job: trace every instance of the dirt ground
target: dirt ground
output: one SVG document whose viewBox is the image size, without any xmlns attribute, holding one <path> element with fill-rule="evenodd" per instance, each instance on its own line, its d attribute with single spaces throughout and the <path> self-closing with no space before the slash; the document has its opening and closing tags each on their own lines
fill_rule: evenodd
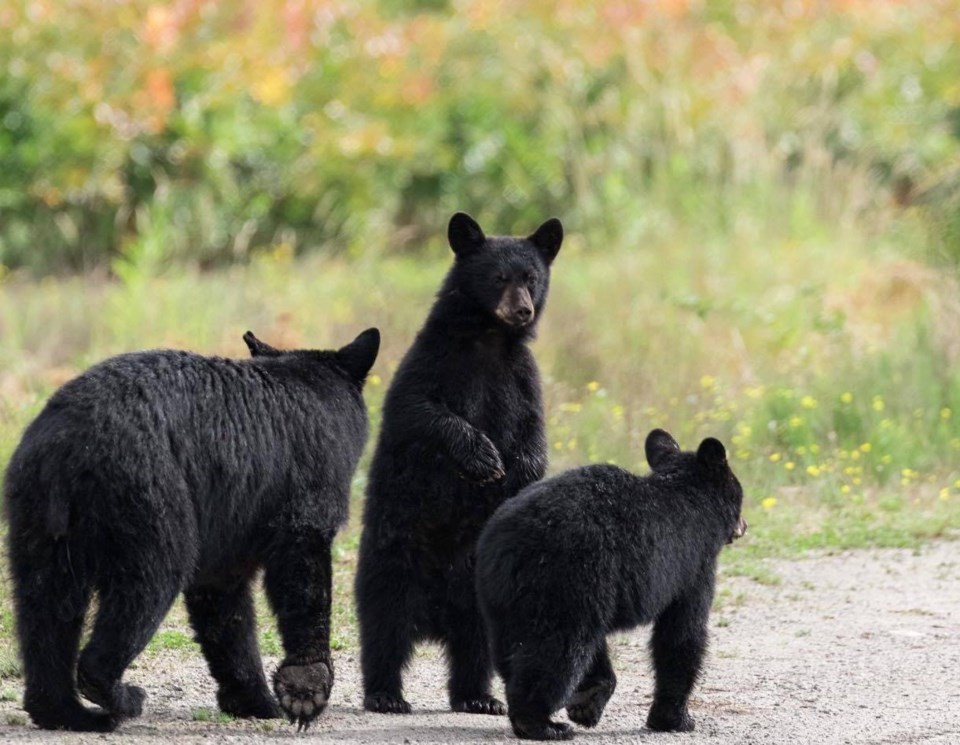
<svg viewBox="0 0 960 745">
<path fill-rule="evenodd" d="M 712 649 L 703 683 L 690 706 L 698 729 L 686 735 L 656 735 L 643 727 L 652 685 L 646 654 L 647 629 L 616 638 L 613 643 L 619 686 L 596 730 L 576 730 L 581 742 L 755 744 L 912 743 L 960 745 L 960 543 L 941 542 L 915 552 L 896 550 L 860 552 L 767 563 L 778 583 L 759 584 L 746 578 L 721 578 L 726 604 L 712 616 Z M 285 739 L 354 743 L 516 742 L 505 719 L 445 712 L 444 661 L 434 648 L 419 653 L 406 678 L 406 693 L 416 712 L 406 717 L 362 713 L 356 655 L 340 653 L 331 707 L 315 727 L 300 736 L 285 722 L 216 724 L 194 720 L 195 709 L 215 706 L 214 689 L 201 659 L 170 652 L 141 663 L 127 677 L 146 688 L 149 695 L 144 716 L 108 736 L 42 732 L 16 721 L 24 719 L 16 701 L 0 703 L 0 742 L 101 743 L 104 739 L 124 743 L 262 743 Z"/>
</svg>

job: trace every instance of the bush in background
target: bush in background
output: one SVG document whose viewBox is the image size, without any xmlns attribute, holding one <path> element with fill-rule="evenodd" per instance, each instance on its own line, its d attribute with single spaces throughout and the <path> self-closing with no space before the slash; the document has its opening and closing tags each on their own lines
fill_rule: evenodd
<svg viewBox="0 0 960 745">
<path fill-rule="evenodd" d="M 542 0 L 520 4 L 497 0 L 222 0 L 103 2 L 99 0 L 8 0 L 0 10 L 0 264 L 45 273 L 106 267 L 157 229 L 163 233 L 161 262 L 192 262 L 202 266 L 241 260 L 263 247 L 366 254 L 420 249 L 455 209 L 468 209 L 499 231 L 526 230 L 549 213 L 559 214 L 598 251 L 609 243 L 636 244 L 682 227 L 707 236 L 728 233 L 759 241 L 770 232 L 800 235 L 853 222 L 883 231 L 895 222 L 929 233 L 923 242 L 938 258 L 960 259 L 960 4 L 950 0 L 911 3 L 883 0 L 749 2 L 690 0 Z"/>
</svg>

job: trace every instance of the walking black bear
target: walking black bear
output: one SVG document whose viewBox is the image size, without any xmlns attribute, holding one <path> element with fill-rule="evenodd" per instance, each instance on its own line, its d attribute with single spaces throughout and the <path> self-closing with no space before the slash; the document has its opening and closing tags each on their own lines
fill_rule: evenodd
<svg viewBox="0 0 960 745">
<path fill-rule="evenodd" d="M 560 221 L 551 218 L 528 237 L 486 237 L 477 222 L 460 212 L 450 220 L 448 238 L 456 257 L 425 323 L 397 371 L 384 403 L 383 424 L 370 472 L 356 584 L 366 710 L 407 714 L 411 706 L 403 699 L 401 675 L 416 641 L 430 638 L 445 643 L 450 663 L 449 698 L 452 710 L 503 715 L 505 706 L 490 694 L 491 662 L 474 592 L 473 547 L 483 525 L 499 504 L 544 474 L 547 457 L 539 374 L 528 345 L 547 298 L 550 265 L 559 251 L 563 236 Z"/>
<path fill-rule="evenodd" d="M 570 739 L 570 726 L 549 720 L 552 713 L 565 705 L 571 720 L 586 727 L 596 726 L 616 684 L 605 641 L 606 634 L 653 622 L 652 650 L 656 679 L 654 701 L 646 723 L 652 730 L 689 731 L 695 726 L 687 710 L 687 700 L 700 672 L 707 641 L 707 621 L 714 590 L 717 557 L 722 547 L 747 530 L 741 515 L 742 488 L 728 465 L 723 445 L 712 437 L 703 441 L 696 452 L 682 452 L 670 434 L 655 429 L 646 440 L 646 454 L 653 474 L 641 479 L 615 466 L 599 465 L 572 470 L 531 486 L 501 507 L 489 521 L 477 544 L 477 590 L 496 665 L 505 682 L 511 723 L 518 737 L 542 740 Z"/>
<path fill-rule="evenodd" d="M 269 718 L 285 714 L 305 726 L 324 709 L 334 680 L 329 648 L 331 588 L 331 541 L 347 516 L 350 483 L 368 432 L 361 387 L 379 349 L 379 331 L 370 328 L 337 352 L 275 350 L 248 333 L 245 337 L 254 359 L 231 360 L 175 351 L 151 351 L 114 357 L 92 368 L 57 391 L 27 429 L 6 472 L 5 495 L 17 627 L 25 673 L 25 709 L 41 728 L 104 731 L 141 712 L 144 690 L 121 682 L 122 674 L 152 636 L 178 593 L 184 591 L 191 622 L 218 687 L 219 707 L 236 716 Z M 250 585 L 255 571 L 263 566 L 268 599 L 276 613 L 286 655 L 273 679 L 278 702 L 268 690 L 257 645 Z M 77 659 L 84 615 L 95 590 L 99 604 L 91 639 Z M 77 699 L 77 690 L 104 711 L 88 709 Z"/>
</svg>

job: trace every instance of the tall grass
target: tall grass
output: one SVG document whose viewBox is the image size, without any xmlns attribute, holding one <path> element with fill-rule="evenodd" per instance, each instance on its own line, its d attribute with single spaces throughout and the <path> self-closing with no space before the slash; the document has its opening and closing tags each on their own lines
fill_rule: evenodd
<svg viewBox="0 0 960 745">
<path fill-rule="evenodd" d="M 960 309 L 955 278 L 902 255 L 899 230 L 876 238 L 824 226 L 801 237 L 768 233 L 759 241 L 679 231 L 667 240 L 613 244 L 588 250 L 582 235 L 572 231 L 555 264 L 551 295 L 535 347 L 544 377 L 552 471 L 589 462 L 611 462 L 644 471 L 642 442 L 651 427 L 665 427 L 692 449 L 704 435 L 720 436 L 745 487 L 750 536 L 723 557 L 725 571 L 770 579 L 755 560 L 815 548 L 915 545 L 926 538 L 955 535 L 960 525 L 960 342 Z M 221 272 L 157 268 L 148 245 L 129 255 L 113 280 L 95 276 L 38 282 L 8 277 L 0 289 L 0 466 L 4 465 L 24 426 L 58 385 L 105 355 L 163 345 L 237 357 L 247 354 L 240 335 L 248 328 L 280 347 L 333 347 L 370 325 L 380 326 L 384 341 L 366 393 L 375 435 L 384 390 L 424 316 L 451 257 L 447 250 L 430 252 L 425 259 L 350 260 L 317 256 L 300 260 L 283 247 Z M 350 649 L 357 643 L 351 589 L 368 455 L 358 470 L 351 524 L 338 539 L 335 555 L 335 646 Z M 179 648 L 188 631 L 182 609 L 175 611 L 151 650 Z M 0 583 L 0 639 L 8 639 L 13 625 L 6 583 Z M 278 650 L 277 632 L 261 608 L 262 647 L 270 654 Z M 12 652 L 0 665 L 10 674 L 17 671 Z"/>
</svg>

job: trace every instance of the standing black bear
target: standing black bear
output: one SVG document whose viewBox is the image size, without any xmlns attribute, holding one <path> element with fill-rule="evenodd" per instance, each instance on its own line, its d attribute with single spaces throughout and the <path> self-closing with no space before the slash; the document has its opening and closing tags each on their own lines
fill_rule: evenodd
<svg viewBox="0 0 960 745">
<path fill-rule="evenodd" d="M 23 435 L 6 472 L 5 493 L 17 628 L 25 671 L 25 709 L 39 727 L 106 731 L 141 712 L 144 690 L 121 682 L 124 671 L 151 638 L 177 594 L 184 589 L 190 620 L 218 686 L 219 707 L 236 716 L 269 718 L 284 714 L 306 726 L 325 707 L 334 678 L 329 646 L 331 587 L 331 541 L 347 516 L 350 483 L 368 432 L 361 387 L 379 349 L 379 331 L 371 329 L 337 352 L 304 351 L 280 352 L 246 334 L 253 359 L 231 360 L 175 351 L 154 351 L 118 356 L 97 365 L 58 390 Z M 266 592 L 277 617 L 286 655 L 273 679 L 279 706 L 267 687 L 257 646 L 250 581 L 259 566 L 265 567 Z M 100 598 L 91 638 L 77 659 L 84 616 L 94 590 Z M 77 690 L 106 711 L 89 710 L 78 701 Z"/>
<path fill-rule="evenodd" d="M 408 714 L 410 707 L 403 697 L 401 675 L 417 640 L 431 639 L 445 642 L 450 663 L 449 698 L 452 710 L 503 715 L 505 706 L 490 694 L 492 668 L 473 585 L 473 549 L 478 533 L 499 504 L 544 474 L 547 457 L 539 374 L 528 345 L 548 294 L 549 268 L 563 242 L 561 222 L 551 218 L 527 238 L 486 237 L 474 219 L 459 212 L 450 220 L 448 237 L 456 259 L 419 334 L 401 364 L 386 397 L 382 428 L 370 472 L 356 585 L 366 710 Z"/>
<path fill-rule="evenodd" d="M 707 621 L 714 590 L 717 558 L 722 546 L 745 533 L 746 525 L 741 516 L 742 488 L 728 465 L 723 445 L 712 437 L 703 441 L 696 453 L 682 451 L 669 433 L 655 429 L 646 440 L 646 454 L 653 474 L 641 479 L 615 466 L 599 465 L 576 469 L 533 485 L 498 510 L 485 528 L 477 544 L 477 590 L 496 665 L 505 682 L 511 723 L 518 737 L 545 740 L 572 738 L 570 725 L 550 721 L 551 714 L 565 705 L 572 722 L 595 727 L 617 683 L 606 648 L 606 634 L 654 622 L 651 646 L 656 677 L 655 696 L 646 724 L 657 731 L 690 731 L 695 725 L 687 710 L 687 700 L 700 672 L 707 641 Z"/>
</svg>

